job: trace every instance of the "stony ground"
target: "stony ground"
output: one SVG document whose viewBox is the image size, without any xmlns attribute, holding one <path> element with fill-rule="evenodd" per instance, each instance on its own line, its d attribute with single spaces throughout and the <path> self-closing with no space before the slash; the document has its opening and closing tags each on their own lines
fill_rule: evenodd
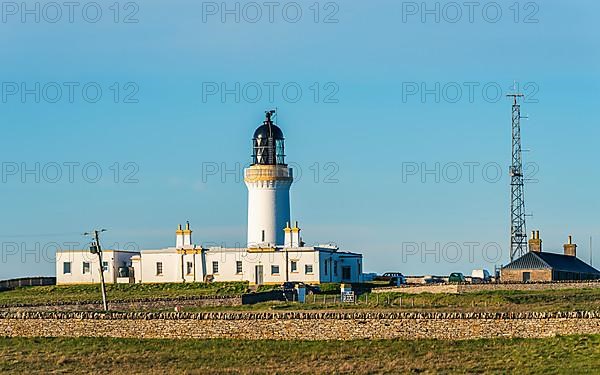
<svg viewBox="0 0 600 375">
<path fill-rule="evenodd" d="M 215 340 L 139 340 L 107 339 L 0 339 L 0 373 L 129 373 L 174 373 L 203 374 L 226 373 L 297 373 L 301 374 L 332 373 L 518 373 L 526 374 L 559 373 L 594 373 L 600 368 L 600 336 L 572 336 L 537 340 L 503 339 L 451 342 L 427 340 L 415 341 L 288 342 Z"/>
</svg>

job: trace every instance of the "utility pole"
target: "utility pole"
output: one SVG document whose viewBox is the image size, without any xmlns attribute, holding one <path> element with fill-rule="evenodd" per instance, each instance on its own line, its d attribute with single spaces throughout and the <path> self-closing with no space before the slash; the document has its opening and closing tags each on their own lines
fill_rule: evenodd
<svg viewBox="0 0 600 375">
<path fill-rule="evenodd" d="M 590 266 L 593 266 L 593 249 L 592 236 L 590 236 L 590 241 L 589 245 L 590 249 Z"/>
<path fill-rule="evenodd" d="M 510 168 L 511 184 L 511 227 L 510 262 L 527 253 L 527 238 L 524 190 L 524 180 L 522 154 L 521 131 L 521 113 L 518 99 L 525 96 L 516 92 L 506 96 L 513 98 L 512 113 L 512 163 Z"/>
<path fill-rule="evenodd" d="M 99 238 L 99 233 L 107 231 L 103 229 L 99 231 L 97 229 L 90 233 L 84 233 L 84 235 L 93 235 L 93 242 L 90 248 L 90 253 L 98 255 L 99 265 L 99 270 L 101 282 L 101 287 L 103 303 L 103 309 L 108 312 L 108 307 L 104 274 L 102 251 Z"/>
</svg>

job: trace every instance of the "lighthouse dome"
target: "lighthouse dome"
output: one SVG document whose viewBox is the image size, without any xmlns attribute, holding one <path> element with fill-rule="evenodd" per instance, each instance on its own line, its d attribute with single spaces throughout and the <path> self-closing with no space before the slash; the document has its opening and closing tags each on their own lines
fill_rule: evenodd
<svg viewBox="0 0 600 375">
<path fill-rule="evenodd" d="M 272 116 L 276 111 L 268 111 L 266 114 L 266 118 L 262 125 L 257 128 L 253 136 L 253 165 L 285 165 L 284 142 L 284 136 L 282 130 L 272 122 Z"/>
<path fill-rule="evenodd" d="M 271 138 L 278 140 L 283 140 L 284 138 L 282 130 L 278 126 L 274 124 L 265 123 L 258 127 L 254 133 L 253 139 L 266 139 Z"/>
</svg>

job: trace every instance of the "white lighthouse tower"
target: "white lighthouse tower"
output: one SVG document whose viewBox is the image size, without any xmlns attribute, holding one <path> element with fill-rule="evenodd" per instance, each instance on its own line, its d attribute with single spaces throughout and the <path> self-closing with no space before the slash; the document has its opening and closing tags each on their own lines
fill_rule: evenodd
<svg viewBox="0 0 600 375">
<path fill-rule="evenodd" d="M 276 111 L 268 111 L 264 123 L 255 132 L 253 138 L 253 164 L 245 170 L 245 183 L 248 189 L 248 248 L 273 248 L 284 245 L 284 230 L 290 222 L 290 198 L 289 193 L 293 178 L 292 169 L 285 164 L 284 141 L 283 131 L 273 123 L 272 116 Z"/>
</svg>

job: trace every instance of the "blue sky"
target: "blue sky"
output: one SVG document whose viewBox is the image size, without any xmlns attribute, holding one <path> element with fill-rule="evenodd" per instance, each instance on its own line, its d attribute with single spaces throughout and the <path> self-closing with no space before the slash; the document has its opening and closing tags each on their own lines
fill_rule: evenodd
<svg viewBox="0 0 600 375">
<path fill-rule="evenodd" d="M 437 23 L 435 2 L 427 2 L 428 14 L 419 2 L 377 1 L 312 2 L 276 2 L 272 23 L 262 1 L 260 18 L 248 2 L 239 3 L 239 23 L 236 19 L 236 2 L 226 2 L 231 13 L 224 12 L 221 2 L 173 1 L 120 2 L 118 15 L 109 3 L 100 2 L 101 16 L 86 2 L 79 3 L 70 22 L 65 7 L 60 18 L 41 2 L 38 22 L 22 9 L 3 7 L 0 28 L 2 79 L 0 156 L 2 163 L 0 231 L 2 250 L 0 278 L 53 274 L 52 247 L 58 244 L 87 242 L 79 233 L 97 227 L 108 228 L 104 243 L 151 248 L 173 246 L 176 224 L 191 220 L 195 243 L 234 245 L 246 242 L 246 189 L 239 177 L 207 174 L 214 166 L 236 169 L 249 163 L 251 135 L 267 109 L 279 108 L 278 122 L 285 134 L 288 159 L 303 175 L 292 188 L 292 216 L 300 221 L 307 244 L 334 242 L 347 250 L 365 253 L 365 271 L 400 271 L 406 274 L 444 274 L 508 262 L 509 225 L 510 101 L 503 98 L 516 80 L 528 95 L 522 112 L 530 117 L 523 121 L 524 157 L 536 181 L 526 186 L 528 229 L 540 229 L 546 249 L 559 251 L 568 234 L 574 234 L 582 259 L 589 260 L 588 237 L 600 238 L 597 225 L 598 147 L 598 91 L 600 84 L 597 2 L 518 2 L 518 16 L 512 2 L 478 3 L 469 22 L 469 9 L 462 6 L 460 18 L 452 2 L 440 2 Z M 239 82 L 238 94 L 221 95 L 222 86 L 235 92 Z M 39 93 L 39 104 L 33 92 L 22 96 L 24 89 Z M 500 247 L 501 253 L 483 251 Z M 416 166 L 416 174 L 405 173 Z M 275 88 L 269 99 L 269 85 Z"/>
</svg>

